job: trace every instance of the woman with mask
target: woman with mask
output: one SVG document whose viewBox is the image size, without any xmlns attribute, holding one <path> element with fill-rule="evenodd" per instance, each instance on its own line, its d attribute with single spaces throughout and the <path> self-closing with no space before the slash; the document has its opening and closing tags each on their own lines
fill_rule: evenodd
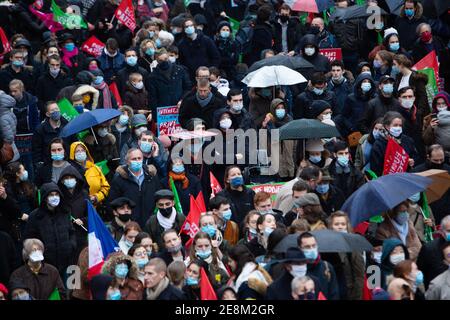
<svg viewBox="0 0 450 320">
<path fill-rule="evenodd" d="M 190 248 L 190 253 L 184 262 L 188 266 L 190 262 L 197 259 L 201 261 L 205 270 L 208 275 L 211 285 L 216 289 L 220 287 L 226 283 L 230 277 L 230 276 L 223 262 L 218 256 L 217 248 L 213 246 L 210 236 L 206 232 L 199 231 L 195 236 L 192 244 Z"/>
<path fill-rule="evenodd" d="M 139 47 L 140 49 L 139 54 L 140 56 L 138 60 L 138 65 L 150 72 L 152 72 L 154 68 L 156 68 L 157 64 L 158 64 L 155 58 L 155 54 L 157 49 L 156 45 L 153 40 L 149 39 L 144 39 L 141 43 Z"/>
<path fill-rule="evenodd" d="M 402 242 L 402 241 L 396 238 L 384 239 L 383 243 L 381 259 L 380 267 L 381 269 L 381 279 L 380 286 L 385 290 L 387 289 L 388 283 L 389 278 L 392 277 L 393 271 L 396 265 L 405 260 L 409 258 L 409 253 L 407 248 Z"/>
<path fill-rule="evenodd" d="M 146 249 L 146 253 L 149 260 L 150 259 L 157 256 L 159 249 L 157 244 L 153 240 L 149 234 L 145 232 L 140 232 L 136 237 L 134 243 L 134 245 L 141 245 Z"/>
<path fill-rule="evenodd" d="M 115 288 L 120 291 L 120 297 L 116 294 L 112 295 L 113 300 L 142 300 L 143 296 L 144 287 L 139 278 L 139 269 L 133 258 L 121 252 L 110 253 L 103 265 L 102 270 L 102 274 L 108 274 L 114 278 L 113 283 Z"/>
<path fill-rule="evenodd" d="M 400 278 L 406 281 L 412 289 L 414 296 L 414 300 L 425 300 L 424 289 L 423 282 L 424 284 L 424 276 L 422 272 L 418 268 L 416 264 L 413 260 L 404 260 L 399 263 L 394 267 L 393 276 L 396 278 Z"/>
<path fill-rule="evenodd" d="M 100 205 L 105 200 L 109 193 L 110 186 L 104 175 L 99 167 L 95 165 L 93 160 L 86 146 L 81 142 L 73 142 L 70 147 L 70 157 L 71 163 L 84 177 L 88 185 L 89 189 L 89 200 L 96 206 Z"/>
<path fill-rule="evenodd" d="M 132 257 L 138 268 L 138 278 L 144 286 L 144 268 L 147 263 L 148 263 L 149 259 L 148 257 L 146 248 L 142 245 L 138 244 L 134 244 L 130 249 L 128 252 L 128 256 Z"/>
<path fill-rule="evenodd" d="M 216 46 L 219 51 L 221 58 L 219 68 L 226 72 L 226 78 L 230 80 L 230 81 L 234 79 L 236 71 L 235 70 L 235 66 L 238 62 L 239 56 L 239 45 L 235 39 L 234 39 L 230 23 L 227 21 L 221 21 L 217 27 L 217 32 L 214 39 Z"/>
<path fill-rule="evenodd" d="M 201 298 L 200 290 L 201 270 L 203 263 L 198 260 L 193 260 L 187 265 L 184 278 L 185 278 L 185 284 L 182 290 L 186 294 L 187 300 L 200 300 Z"/>
<path fill-rule="evenodd" d="M 250 241 L 256 237 L 257 237 L 257 222 L 258 218 L 262 215 L 257 211 L 255 210 L 251 210 L 245 217 L 242 222 L 243 226 L 244 226 L 243 235 L 242 239 L 238 241 L 238 244 L 242 244 L 247 245 Z"/>
<path fill-rule="evenodd" d="M 93 74 L 94 80 L 90 85 L 99 91 L 98 103 L 97 104 L 97 109 L 117 109 L 118 105 L 114 95 L 112 93 L 108 85 L 105 81 L 103 72 L 99 68 L 89 71 Z"/>
<path fill-rule="evenodd" d="M 372 149 L 373 145 L 377 139 L 381 138 L 381 132 L 383 129 L 382 118 L 378 118 L 373 124 L 368 134 L 363 135 L 359 141 L 355 156 L 355 160 L 354 164 L 356 168 L 362 172 L 364 172 L 371 169 L 370 164 L 370 156 Z"/>
<path fill-rule="evenodd" d="M 389 75 L 391 74 L 392 62 L 393 54 L 390 52 L 385 50 L 381 50 L 376 53 L 374 58 L 373 61 L 374 72 L 374 76 L 373 78 L 375 82 L 378 82 L 383 75 Z"/>
<path fill-rule="evenodd" d="M 249 107 L 249 111 L 252 115 L 257 128 L 261 128 L 263 123 L 267 116 L 270 112 L 271 103 L 275 98 L 284 99 L 286 95 L 279 87 L 266 87 L 264 88 L 250 88 L 248 95 L 250 99 Z"/>
<path fill-rule="evenodd" d="M 75 38 L 72 34 L 68 33 L 64 33 L 61 37 L 60 44 L 61 48 L 61 57 L 63 62 L 69 69 L 72 76 L 75 77 L 80 71 L 84 70 L 87 64 L 86 61 L 86 57 L 77 47 L 75 42 Z"/>
<path fill-rule="evenodd" d="M 84 143 L 88 148 L 93 159 L 95 163 L 100 162 L 105 160 L 110 161 L 119 158 L 119 154 L 116 145 L 116 140 L 115 136 L 111 133 L 110 128 L 109 122 L 105 122 L 93 127 L 91 132 L 84 138 Z M 114 170 L 114 168 L 111 169 Z"/>
<path fill-rule="evenodd" d="M 415 261 L 422 246 L 415 230 L 413 223 L 409 219 L 409 215 L 408 211 L 409 207 L 409 203 L 405 201 L 395 207 L 387 213 L 383 222 L 378 226 L 375 237 L 380 240 L 391 238 L 397 238 L 407 247 L 410 259 Z"/>
<path fill-rule="evenodd" d="M 339 295 L 342 300 L 361 300 L 362 298 L 364 281 L 365 266 L 362 252 L 344 252 L 346 253 L 323 254 L 324 259 L 332 264 L 336 273 L 336 275 L 339 287 Z M 347 233 L 353 233 L 349 218 L 347 214 L 341 211 L 336 211 L 329 216 L 328 223 L 328 229 L 338 232 Z"/>
<path fill-rule="evenodd" d="M 257 235 L 249 242 L 248 242 L 247 246 L 252 254 L 256 257 L 267 254 L 268 240 L 270 234 L 277 228 L 275 217 L 271 214 L 266 214 L 260 216 L 257 221 L 256 226 Z"/>
<path fill-rule="evenodd" d="M 112 121 L 111 129 L 111 133 L 115 136 L 116 140 L 116 149 L 120 152 L 125 144 L 130 140 L 131 136 L 131 120 L 133 117 L 134 113 L 131 107 L 125 105 L 118 108 L 122 113 L 118 118 Z"/>
<path fill-rule="evenodd" d="M 370 155 L 370 163 L 371 169 L 377 176 L 381 176 L 383 174 L 384 166 L 384 160 L 388 142 L 388 139 L 392 139 L 404 149 L 409 156 L 408 167 L 413 167 L 418 159 L 418 153 L 413 140 L 408 136 L 403 133 L 403 124 L 404 120 L 400 113 L 392 111 L 388 111 L 383 118 L 383 129 L 381 132 L 381 137 L 374 142 Z"/>
<path fill-rule="evenodd" d="M 377 46 L 370 52 L 368 57 L 370 60 L 374 59 L 376 54 L 381 50 L 385 50 L 393 54 L 403 54 L 408 55 L 407 51 L 402 47 L 401 46 L 400 39 L 397 30 L 393 28 L 389 28 L 385 30 L 384 31 L 384 36 L 382 44 L 381 44 Z"/>
<path fill-rule="evenodd" d="M 272 283 L 272 279 L 268 272 L 256 262 L 254 257 L 247 247 L 244 245 L 237 245 L 230 251 L 230 255 L 228 260 L 228 264 L 233 273 L 232 280 L 232 285 L 238 296 L 239 301 L 249 299 L 256 300 L 260 300 L 264 299 L 266 292 L 268 286 Z"/>
<path fill-rule="evenodd" d="M 250 210 L 254 209 L 253 199 L 255 195 L 255 192 L 245 186 L 244 181 L 241 170 L 238 166 L 229 166 L 225 171 L 224 180 L 224 184 L 225 188 L 217 194 L 224 197 L 228 199 L 231 205 L 232 215 L 234 221 L 239 224 L 242 222 L 245 216 Z"/>
<path fill-rule="evenodd" d="M 450 96 L 447 92 L 443 91 L 437 94 L 433 99 L 432 104 L 432 113 L 424 118 L 423 132 L 422 137 L 425 145 L 429 146 L 435 144 L 439 144 L 443 146 L 445 151 L 450 153 Z"/>
<path fill-rule="evenodd" d="M 324 148 L 324 143 L 319 139 L 307 139 L 305 145 L 305 158 L 300 163 L 296 176 L 299 176 L 302 170 L 307 167 L 313 165 L 318 167 L 321 169 L 325 169 L 331 164 L 332 160 L 330 152 Z"/>
<path fill-rule="evenodd" d="M 410 220 L 413 224 L 417 234 L 422 244 L 426 244 L 426 228 L 429 227 L 433 233 L 435 230 L 435 221 L 434 216 L 430 207 L 425 202 L 424 195 L 419 192 L 409 197 L 408 200 L 410 206 L 408 210 Z M 428 208 L 429 219 L 424 217 L 424 212 L 425 204 Z"/>
<path fill-rule="evenodd" d="M 230 248 L 228 241 L 223 238 L 223 234 L 218 228 L 213 215 L 209 212 L 205 212 L 200 218 L 199 223 L 200 230 L 206 233 L 210 236 L 213 247 L 216 248 L 218 257 L 219 259 L 223 259 L 225 254 L 226 256 Z"/>
<path fill-rule="evenodd" d="M 138 223 L 131 221 L 130 221 L 125 224 L 124 232 L 123 235 L 118 244 L 121 250 L 124 254 L 128 254 L 129 249 L 130 250 L 134 243 L 136 236 L 142 231 Z"/>
</svg>

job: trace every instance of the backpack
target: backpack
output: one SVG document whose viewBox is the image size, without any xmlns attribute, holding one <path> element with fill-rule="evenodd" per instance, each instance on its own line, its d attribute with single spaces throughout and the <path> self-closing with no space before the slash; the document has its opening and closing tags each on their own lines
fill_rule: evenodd
<svg viewBox="0 0 450 320">
<path fill-rule="evenodd" d="M 245 55 L 251 53 L 252 49 L 252 40 L 254 32 L 255 23 L 256 21 L 254 17 L 250 16 L 244 19 L 241 23 L 239 29 L 235 35 L 235 39 L 239 46 L 240 52 L 241 53 Z"/>
</svg>

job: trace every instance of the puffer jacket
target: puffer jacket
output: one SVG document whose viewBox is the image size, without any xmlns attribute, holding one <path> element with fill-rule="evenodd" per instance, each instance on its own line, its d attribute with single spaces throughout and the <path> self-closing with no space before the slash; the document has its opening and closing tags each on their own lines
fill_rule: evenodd
<svg viewBox="0 0 450 320">
<path fill-rule="evenodd" d="M 110 275 L 114 277 L 115 275 L 115 268 L 117 264 L 124 262 L 128 265 L 129 271 L 126 279 L 124 284 L 119 287 L 121 294 L 121 300 L 142 300 L 144 289 L 143 285 L 138 278 L 138 267 L 133 258 L 124 254 L 121 252 L 116 252 L 109 255 L 102 268 L 102 273 Z"/>
<path fill-rule="evenodd" d="M 11 96 L 0 90 L 0 135 L 3 139 L 4 142 L 11 144 L 14 152 L 14 158 L 10 161 L 17 161 L 19 158 L 19 152 L 14 142 L 16 134 L 17 123 L 17 119 L 15 115 L 12 111 L 16 103 L 15 99 Z"/>
<path fill-rule="evenodd" d="M 87 154 L 87 158 L 84 176 L 89 186 L 89 195 L 93 195 L 97 197 L 98 202 L 103 202 L 108 195 L 109 194 L 110 186 L 108 182 L 102 172 L 100 168 L 94 164 L 94 160 L 90 154 L 88 148 L 81 142 L 73 142 L 70 147 L 70 160 L 75 161 L 75 149 L 80 145 L 84 146 Z"/>
</svg>

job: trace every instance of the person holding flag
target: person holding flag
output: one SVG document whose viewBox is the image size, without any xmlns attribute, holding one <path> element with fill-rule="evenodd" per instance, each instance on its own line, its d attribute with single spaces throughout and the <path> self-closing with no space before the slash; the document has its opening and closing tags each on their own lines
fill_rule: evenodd
<svg viewBox="0 0 450 320">
<path fill-rule="evenodd" d="M 408 198 L 409 206 L 408 212 L 410 221 L 414 223 L 413 224 L 417 234 L 422 244 L 433 240 L 432 234 L 435 229 L 435 219 L 432 211 L 428 204 L 426 197 L 423 193 L 417 193 Z"/>
</svg>

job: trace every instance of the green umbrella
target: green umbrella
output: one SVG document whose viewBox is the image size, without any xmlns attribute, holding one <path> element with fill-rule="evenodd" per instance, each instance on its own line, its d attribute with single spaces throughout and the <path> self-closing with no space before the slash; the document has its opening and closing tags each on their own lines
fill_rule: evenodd
<svg viewBox="0 0 450 320">
<path fill-rule="evenodd" d="M 281 127 L 280 128 L 280 140 L 294 140 L 305 139 L 324 138 L 339 137 L 340 135 L 339 131 L 333 126 L 325 124 L 318 120 L 312 119 L 297 119 L 289 122 Z"/>
</svg>

